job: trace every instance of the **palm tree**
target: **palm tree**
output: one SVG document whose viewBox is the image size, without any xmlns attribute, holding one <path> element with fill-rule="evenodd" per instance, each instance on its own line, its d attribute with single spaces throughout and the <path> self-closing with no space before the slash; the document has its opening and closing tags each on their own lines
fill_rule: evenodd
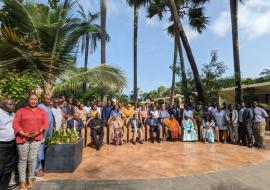
<svg viewBox="0 0 270 190">
<path fill-rule="evenodd" d="M 15 69 L 20 72 L 29 71 L 36 73 L 40 76 L 42 82 L 41 87 L 45 93 L 49 93 L 53 91 L 63 73 L 71 68 L 75 65 L 76 57 L 76 51 L 75 51 L 79 38 L 86 33 L 85 27 L 81 27 L 80 19 L 72 17 L 71 14 L 75 4 L 69 0 L 65 0 L 63 4 L 58 6 L 53 9 L 43 4 L 24 4 L 17 0 L 1 0 L 4 4 L 4 15 L 9 15 L 6 17 L 1 17 L 2 21 L 0 31 L 0 69 Z M 105 81 L 107 86 L 120 84 L 122 79 L 124 85 L 125 82 L 117 69 L 106 66 L 81 73 L 78 76 L 74 76 L 74 79 L 84 77 L 84 82 L 90 81 L 91 77 L 94 80 Z M 71 78 L 71 83 L 75 84 L 73 79 Z"/>
<path fill-rule="evenodd" d="M 80 28 L 81 27 L 85 28 L 85 33 L 82 34 L 81 45 L 81 49 L 85 56 L 84 63 L 84 71 L 87 71 L 88 69 L 88 58 L 89 50 L 91 54 L 92 53 L 94 52 L 97 46 L 97 41 L 101 39 L 102 32 L 100 26 L 96 24 L 93 23 L 98 19 L 99 15 L 98 13 L 94 14 L 93 15 L 90 11 L 86 12 L 81 4 L 78 3 L 79 8 L 78 12 L 81 18 Z M 84 93 L 86 90 L 86 84 L 84 83 L 83 88 Z M 106 35 L 106 39 L 108 40 L 109 38 L 107 34 Z"/>
<path fill-rule="evenodd" d="M 167 0 L 168 5 L 174 21 L 174 23 L 177 27 L 177 31 L 182 41 L 184 47 L 193 73 L 194 79 L 195 82 L 198 95 L 198 101 L 204 104 L 205 104 L 205 100 L 201 81 L 199 72 L 193 55 L 192 50 L 189 44 L 189 42 L 180 19 L 180 16 L 178 12 L 177 6 L 174 0 Z M 202 24 L 203 27 L 205 27 L 205 21 L 207 21 L 207 18 L 203 16 L 203 8 L 195 8 L 197 7 L 204 4 L 207 0 L 186 0 L 185 2 L 184 0 L 184 5 L 190 7 L 188 14 L 191 15 L 197 15 L 201 17 L 201 19 L 199 20 L 190 20 L 190 24 Z"/>
<path fill-rule="evenodd" d="M 106 62 L 106 25 L 107 9 L 107 0 L 100 0 L 100 5 L 101 21 L 101 29 L 102 33 L 101 38 L 101 64 L 105 64 Z"/>
<path fill-rule="evenodd" d="M 184 30 L 182 26 L 180 18 L 182 18 L 187 14 L 189 21 L 189 25 L 198 32 L 201 33 L 203 29 L 205 29 L 206 25 L 208 22 L 208 18 L 204 16 L 203 7 L 202 7 L 207 0 L 191 0 L 179 1 L 159 0 L 153 0 L 150 4 L 148 11 L 148 17 L 152 18 L 153 16 L 157 15 L 161 20 L 163 17 L 163 13 L 168 11 L 167 6 L 171 14 L 170 20 L 175 23 L 169 27 L 170 33 L 174 33 L 176 25 L 176 35 L 175 35 L 178 40 L 178 48 L 182 69 L 181 68 L 182 73 L 182 77 L 183 89 L 187 92 L 186 74 L 185 73 L 183 57 L 181 44 L 181 40 L 186 51 L 193 73 L 196 86 L 198 94 L 198 101 L 204 103 L 204 97 L 202 85 L 199 73 L 187 38 Z M 181 24 L 181 31 L 179 31 L 179 24 L 175 20 L 175 16 L 177 21 Z M 186 95 L 186 102 L 190 102 L 188 95 Z M 173 4 L 173 6 L 170 5 Z"/>
<path fill-rule="evenodd" d="M 102 83 L 104 87 L 111 90 L 115 90 L 119 91 L 125 87 L 127 83 L 125 75 L 121 69 L 115 66 L 101 64 L 91 69 L 88 69 L 85 73 L 84 69 L 83 72 L 79 69 L 67 70 L 63 75 L 60 82 L 57 83 L 56 89 L 59 90 L 67 89 L 74 90 L 79 90 L 82 84 L 85 83 Z"/>
<path fill-rule="evenodd" d="M 146 4 L 150 2 L 150 0 L 127 0 L 128 5 L 133 7 L 134 11 L 134 29 L 133 46 L 133 62 L 134 72 L 133 74 L 134 78 L 133 83 L 134 81 L 133 90 L 133 99 L 135 107 L 137 107 L 138 95 L 138 87 L 137 82 L 138 84 L 137 77 L 137 50 L 138 32 L 138 23 L 139 13 L 139 9 L 141 6 L 145 6 Z"/>
<path fill-rule="evenodd" d="M 174 100 L 175 86 L 176 71 L 177 67 L 176 65 L 177 63 L 177 56 L 178 46 L 177 48 L 178 44 L 177 39 L 178 38 L 174 37 L 174 55 L 173 59 L 172 74 L 172 82 L 170 96 L 170 105 L 172 106 L 174 104 Z"/>
<path fill-rule="evenodd" d="M 235 79 L 235 87 L 236 85 L 235 92 L 235 104 L 238 105 L 243 101 L 243 93 L 241 83 L 241 78 L 240 59 L 239 52 L 238 33 L 238 0 L 230 0 L 231 19 L 232 31 L 233 50 L 234 63 Z M 240 2 L 243 2 L 243 0 L 240 0 Z"/>
</svg>

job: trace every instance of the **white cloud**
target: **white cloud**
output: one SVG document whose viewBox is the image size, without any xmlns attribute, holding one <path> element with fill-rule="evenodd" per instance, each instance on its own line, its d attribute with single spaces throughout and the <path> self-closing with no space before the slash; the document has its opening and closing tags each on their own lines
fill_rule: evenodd
<svg viewBox="0 0 270 190">
<path fill-rule="evenodd" d="M 250 40 L 258 39 L 259 38 L 270 33 L 270 1 L 268 0 L 247 0 L 245 4 L 243 5 L 239 4 L 239 18 L 238 22 L 239 28 L 239 35 L 244 38 Z M 213 23 L 210 27 L 211 30 L 217 35 L 223 37 L 230 31 L 231 27 L 230 13 L 228 9 L 225 11 L 221 12 L 218 18 L 211 23 Z"/>
<path fill-rule="evenodd" d="M 161 26 L 161 21 L 156 17 L 152 17 L 154 18 L 149 19 L 151 18 L 147 18 L 145 19 L 146 25 L 151 26 Z"/>
<path fill-rule="evenodd" d="M 184 27 L 188 40 L 191 41 L 197 38 L 197 36 L 198 38 L 200 34 L 194 30 L 187 26 L 184 26 Z"/>
<path fill-rule="evenodd" d="M 226 11 L 222 12 L 217 20 L 213 21 L 213 23 L 210 27 L 211 30 L 217 35 L 221 37 L 224 37 L 226 34 L 230 29 L 230 13 Z"/>
</svg>

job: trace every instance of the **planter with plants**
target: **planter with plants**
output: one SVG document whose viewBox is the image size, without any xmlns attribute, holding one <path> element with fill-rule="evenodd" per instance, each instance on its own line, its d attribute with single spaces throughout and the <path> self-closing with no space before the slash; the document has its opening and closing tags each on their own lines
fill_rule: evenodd
<svg viewBox="0 0 270 190">
<path fill-rule="evenodd" d="M 78 167 L 82 160 L 83 146 L 83 139 L 79 137 L 78 132 L 72 129 L 73 130 L 65 129 L 61 129 L 54 131 L 54 132 L 51 138 L 47 139 L 46 138 L 46 143 L 47 149 L 45 157 L 45 172 L 62 173 L 68 173 L 72 172 Z"/>
</svg>

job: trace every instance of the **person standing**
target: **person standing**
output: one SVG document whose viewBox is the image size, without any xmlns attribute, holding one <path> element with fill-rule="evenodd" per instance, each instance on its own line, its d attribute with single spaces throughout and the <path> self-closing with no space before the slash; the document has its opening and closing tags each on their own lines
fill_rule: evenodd
<svg viewBox="0 0 270 190">
<path fill-rule="evenodd" d="M 108 101 L 106 105 L 103 106 L 102 113 L 101 112 L 102 118 L 103 120 L 108 121 L 110 117 L 110 113 L 112 108 L 111 106 L 111 102 Z"/>
<path fill-rule="evenodd" d="M 53 102 L 53 106 L 52 110 L 54 118 L 55 124 L 55 129 L 59 129 L 63 127 L 62 126 L 64 122 L 64 118 L 63 113 L 60 107 L 60 103 L 59 99 L 54 99 Z"/>
<path fill-rule="evenodd" d="M 37 107 L 38 103 L 38 96 L 35 94 L 31 94 L 28 99 L 28 106 L 24 108 L 19 109 L 16 113 L 14 118 L 13 125 L 14 131 L 16 136 L 16 140 L 19 158 L 18 165 L 19 177 L 20 185 L 19 190 L 26 190 L 26 181 L 28 179 L 27 188 L 32 188 L 35 177 L 35 169 L 37 157 L 40 145 L 40 143 L 44 138 L 43 134 L 48 127 L 48 114 L 41 108 Z"/>
<path fill-rule="evenodd" d="M 91 108 L 90 103 L 91 102 L 87 101 L 85 107 L 84 105 L 84 109 L 87 114 L 87 118 L 91 117 L 90 116 L 90 114 Z"/>
<path fill-rule="evenodd" d="M 227 127 L 225 119 L 225 113 L 226 115 L 225 111 L 220 108 L 220 104 L 219 106 L 218 104 L 215 112 L 211 112 L 214 114 L 210 114 L 214 116 L 214 118 L 217 128 L 218 126 L 219 132 L 219 138 L 222 143 L 226 143 L 227 139 Z"/>
<path fill-rule="evenodd" d="M 238 140 L 238 111 L 233 108 L 235 107 L 231 104 L 228 105 L 228 110 L 225 115 L 226 121 L 228 125 L 230 138 L 232 144 L 237 144 Z"/>
<path fill-rule="evenodd" d="M 87 121 L 87 113 L 84 108 L 84 105 L 82 104 L 79 105 L 79 110 L 77 112 L 79 113 L 80 117 L 82 120 L 84 124 L 85 125 Z"/>
<path fill-rule="evenodd" d="M 12 125 L 14 117 L 15 104 L 13 100 L 9 99 L 5 99 L 1 102 L 0 107 L 0 190 L 4 190 L 8 189 L 8 187 L 12 172 L 15 169 L 16 165 L 17 155 L 17 151 L 14 132 Z"/>
<path fill-rule="evenodd" d="M 72 103 L 73 103 L 73 102 L 71 98 L 68 98 L 66 103 L 64 107 L 63 106 L 62 110 L 65 115 L 65 119 L 67 120 L 71 118 L 71 116 L 73 116 L 75 112 L 75 109 Z"/>
<path fill-rule="evenodd" d="M 91 119 L 88 125 L 91 129 L 91 136 L 95 145 L 96 145 L 96 150 L 99 151 L 102 146 L 103 138 L 104 138 L 104 134 L 103 127 L 107 126 L 106 125 L 106 121 L 101 118 L 101 114 L 99 113 L 97 113 L 95 118 Z M 97 137 L 98 135 L 98 139 Z"/>
<path fill-rule="evenodd" d="M 38 107 L 44 110 L 47 115 L 48 121 L 48 126 L 45 131 L 43 140 L 40 143 L 37 159 L 36 166 L 36 176 L 39 177 L 44 176 L 44 174 L 42 162 L 44 161 L 45 157 L 45 138 L 49 138 L 52 136 L 54 128 L 55 120 L 53 113 L 49 106 L 51 101 L 51 96 L 47 94 L 43 94 L 42 97 L 41 101 L 38 105 Z"/>
<path fill-rule="evenodd" d="M 240 143 L 245 146 L 248 145 L 249 148 L 252 148 L 253 144 L 253 137 L 252 124 L 252 120 L 253 118 L 251 110 L 247 108 L 246 107 L 244 102 L 241 102 L 241 108 L 239 112 L 239 116 L 240 134 Z"/>
<path fill-rule="evenodd" d="M 255 143 L 254 145 L 259 147 L 260 149 L 264 148 L 264 138 L 266 125 L 266 121 L 265 120 L 268 116 L 267 112 L 263 109 L 259 107 L 258 106 L 258 102 L 254 101 L 256 102 L 253 102 L 253 110 L 252 108 L 253 114 L 253 123 L 254 135 Z"/>
</svg>

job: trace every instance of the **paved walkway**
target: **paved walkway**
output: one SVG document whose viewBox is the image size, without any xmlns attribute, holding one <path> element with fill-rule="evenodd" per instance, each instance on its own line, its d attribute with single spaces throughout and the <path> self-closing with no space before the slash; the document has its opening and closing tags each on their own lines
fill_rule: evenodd
<svg viewBox="0 0 270 190">
<path fill-rule="evenodd" d="M 156 144 L 147 144 L 136 147 L 138 154 L 136 154 L 132 151 L 134 146 L 130 145 L 124 145 L 120 156 L 119 151 L 115 151 L 114 148 L 118 149 L 121 147 L 105 147 L 103 151 L 98 152 L 88 149 L 84 154 L 84 161 L 74 173 L 70 174 L 47 174 L 43 180 L 38 182 L 34 190 L 89 190 L 168 190 L 174 190 L 178 189 L 189 190 L 265 190 L 270 189 L 270 154 L 269 150 L 270 144 L 270 137 L 268 133 L 266 142 L 267 148 L 265 151 L 232 145 L 224 145 L 220 144 L 210 145 L 205 145 L 201 143 L 190 144 L 184 143 L 164 143 L 160 145 Z M 175 148 L 180 149 L 180 153 L 175 153 Z M 205 151 L 209 151 L 208 160 L 207 156 Z M 160 154 L 165 151 L 167 154 Z M 147 151 L 142 150 L 147 149 Z"/>
<path fill-rule="evenodd" d="M 213 172 L 205 174 L 198 174 L 189 176 L 144 180 L 81 180 L 77 179 L 61 180 L 41 182 L 33 189 L 38 190 L 98 190 L 174 190 L 178 189 L 189 190 L 254 190 L 266 190 L 270 189 L 270 161 L 265 161 L 267 162 L 261 164 L 245 167 L 233 169 L 228 170 L 219 172 Z"/>
</svg>

